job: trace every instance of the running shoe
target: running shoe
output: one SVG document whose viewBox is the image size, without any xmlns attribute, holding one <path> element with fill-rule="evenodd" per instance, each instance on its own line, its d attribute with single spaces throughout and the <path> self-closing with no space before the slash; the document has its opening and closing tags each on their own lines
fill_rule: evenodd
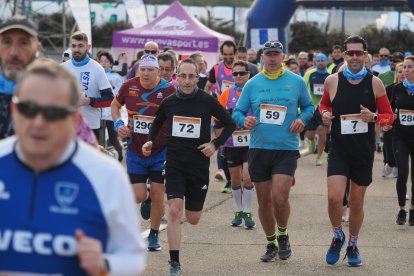
<svg viewBox="0 0 414 276">
<path fill-rule="evenodd" d="M 394 169 L 387 164 L 385 164 L 382 171 L 382 177 L 386 177 L 391 174 Z"/>
<path fill-rule="evenodd" d="M 267 244 L 266 249 L 266 251 L 264 255 L 260 257 L 260 260 L 263 262 L 269 262 L 273 260 L 275 258 L 278 251 L 278 247 L 275 244 L 271 243 L 272 244 Z"/>
<path fill-rule="evenodd" d="M 235 216 L 231 223 L 233 227 L 240 226 L 242 224 L 243 220 L 243 212 L 241 211 L 237 211 L 239 212 L 235 212 Z"/>
<path fill-rule="evenodd" d="M 396 220 L 396 224 L 399 225 L 404 225 L 406 223 L 406 219 L 407 213 L 405 210 L 401 209 L 400 210 L 397 216 Z"/>
<path fill-rule="evenodd" d="M 231 183 L 229 182 L 228 181 L 222 189 L 221 188 L 221 193 L 229 193 L 233 192 L 231 190 Z"/>
<path fill-rule="evenodd" d="M 323 162 L 322 158 L 318 156 L 316 159 L 315 165 L 317 166 L 321 166 L 323 163 Z"/>
<path fill-rule="evenodd" d="M 333 265 L 337 263 L 339 261 L 340 257 L 340 252 L 345 242 L 345 235 L 342 231 L 342 238 L 338 238 L 334 237 L 332 240 L 330 247 L 327 252 L 326 255 L 326 261 L 329 265 Z"/>
<path fill-rule="evenodd" d="M 152 203 L 150 198 L 148 198 L 148 199 L 141 203 L 140 210 L 141 215 L 144 220 L 146 220 L 150 219 L 151 207 Z"/>
<path fill-rule="evenodd" d="M 393 167 L 392 172 L 393 177 L 396 178 L 398 177 L 398 167 L 394 166 L 396 167 Z"/>
<path fill-rule="evenodd" d="M 310 141 L 309 146 L 309 150 L 308 148 L 309 154 L 313 154 L 315 149 L 315 145 L 314 141 Z"/>
<path fill-rule="evenodd" d="M 179 276 L 183 275 L 181 273 L 181 269 L 180 264 L 176 261 L 169 261 L 170 267 L 170 271 L 168 275 L 169 276 Z"/>
<path fill-rule="evenodd" d="M 290 258 L 292 253 L 288 235 L 281 235 L 277 237 L 277 238 L 279 246 L 278 257 L 282 260 L 286 260 L 289 258 Z"/>
<path fill-rule="evenodd" d="M 414 226 L 414 209 L 410 209 L 409 212 L 409 218 L 408 223 L 410 226 Z"/>
<path fill-rule="evenodd" d="M 376 148 L 377 153 L 381 153 L 382 151 L 381 145 L 379 143 L 378 145 L 377 143 Z"/>
<path fill-rule="evenodd" d="M 244 220 L 245 224 L 244 223 L 244 228 L 249 229 L 253 229 L 255 227 L 255 223 L 252 218 L 252 214 L 249 212 L 244 212 L 243 215 Z"/>
<path fill-rule="evenodd" d="M 224 173 L 222 169 L 220 169 L 216 172 L 215 177 L 215 179 L 219 181 L 224 180 L 225 178 Z"/>
<path fill-rule="evenodd" d="M 154 232 L 150 232 L 149 236 L 148 237 L 148 250 L 151 251 L 160 251 L 161 249 L 158 233 Z"/>
<path fill-rule="evenodd" d="M 357 246 L 348 246 L 346 252 L 346 257 L 348 260 L 348 265 L 351 266 L 355 267 L 356 266 L 361 266 L 362 264 L 362 262 L 360 258 L 360 254 L 358 249 Z"/>
</svg>

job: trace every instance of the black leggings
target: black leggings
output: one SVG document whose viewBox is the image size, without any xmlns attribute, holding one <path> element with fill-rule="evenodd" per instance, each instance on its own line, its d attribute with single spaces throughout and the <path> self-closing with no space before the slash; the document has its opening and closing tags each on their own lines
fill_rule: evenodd
<svg viewBox="0 0 414 276">
<path fill-rule="evenodd" d="M 397 193 L 399 206 L 402 207 L 406 205 L 407 182 L 409 173 L 409 158 L 411 155 L 411 205 L 414 205 L 414 198 L 412 197 L 414 194 L 414 175 L 413 171 L 414 165 L 414 143 L 405 140 L 399 137 L 394 136 L 393 141 L 393 145 L 396 161 L 398 168 L 398 176 L 396 184 Z"/>
<path fill-rule="evenodd" d="M 392 131 L 384 131 L 383 134 L 383 140 L 384 138 L 383 145 L 383 150 L 384 164 L 388 164 L 390 167 L 394 167 L 396 164 L 395 156 L 393 147 L 392 143 L 393 136 Z"/>
</svg>

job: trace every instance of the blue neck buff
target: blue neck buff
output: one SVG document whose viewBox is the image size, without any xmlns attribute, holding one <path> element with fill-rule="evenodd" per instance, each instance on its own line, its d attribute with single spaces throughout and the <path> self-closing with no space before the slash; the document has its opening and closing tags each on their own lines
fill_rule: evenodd
<svg viewBox="0 0 414 276">
<path fill-rule="evenodd" d="M 325 74 L 328 73 L 326 66 L 324 69 L 322 69 L 316 68 L 316 71 L 321 74 Z"/>
<path fill-rule="evenodd" d="M 352 80 L 360 80 L 364 78 L 367 74 L 367 69 L 366 71 L 365 65 L 362 69 L 362 70 L 355 74 L 350 71 L 347 66 L 346 66 L 343 71 L 344 76 L 349 79 Z"/>
<path fill-rule="evenodd" d="M 242 91 L 243 87 L 237 86 L 235 83 L 234 85 L 234 89 L 237 91 Z"/>
<path fill-rule="evenodd" d="M 414 83 L 407 82 L 409 81 L 405 79 L 403 82 L 403 86 L 407 88 L 411 95 L 414 95 Z"/>
<path fill-rule="evenodd" d="M 15 88 L 16 84 L 14 81 L 6 79 L 6 77 L 2 74 L 0 74 L 0 93 L 2 94 L 13 95 L 14 93 Z"/>
<path fill-rule="evenodd" d="M 105 71 L 107 73 L 112 73 L 112 68 L 106 68 Z"/>
<path fill-rule="evenodd" d="M 72 64 L 76 67 L 80 67 L 86 65 L 90 60 L 90 58 L 87 54 L 86 56 L 83 60 L 79 61 L 76 61 L 73 57 L 72 60 Z"/>
<path fill-rule="evenodd" d="M 384 61 L 380 61 L 379 64 L 381 67 L 385 67 L 390 65 L 390 61 L 388 60 Z"/>
</svg>

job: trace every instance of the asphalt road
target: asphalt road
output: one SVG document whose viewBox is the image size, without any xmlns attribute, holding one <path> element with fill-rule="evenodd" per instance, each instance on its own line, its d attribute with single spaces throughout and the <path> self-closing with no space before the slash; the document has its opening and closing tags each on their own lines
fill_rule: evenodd
<svg viewBox="0 0 414 276">
<path fill-rule="evenodd" d="M 310 155 L 300 158 L 296 175 L 296 184 L 291 191 L 291 215 L 288 230 L 293 252 L 292 257 L 286 261 L 277 260 L 269 263 L 263 263 L 258 259 L 265 251 L 266 240 L 257 215 L 257 202 L 255 196 L 253 204 L 253 218 L 257 224 L 257 229 L 247 230 L 241 227 L 231 227 L 230 223 L 235 209 L 235 204 L 230 194 L 223 194 L 219 191 L 225 183 L 215 181 L 213 175 L 216 170 L 215 161 L 211 166 L 211 178 L 209 191 L 200 223 L 194 227 L 183 220 L 182 229 L 182 245 L 180 253 L 180 259 L 183 275 L 379 275 L 414 275 L 414 226 L 396 226 L 395 219 L 398 209 L 395 185 L 396 179 L 391 177 L 381 178 L 382 154 L 377 153 L 375 159 L 373 181 L 367 192 L 365 204 L 365 220 L 359 238 L 359 245 L 363 266 L 356 268 L 347 267 L 346 260 L 335 266 L 328 266 L 325 262 L 325 254 L 329 246 L 332 236 L 327 210 L 326 185 L 326 159 L 323 166 L 318 167 L 314 165 L 316 155 Z M 169 257 L 166 230 L 160 233 L 162 252 L 148 252 L 148 260 L 145 275 L 167 275 L 169 268 L 168 262 Z M 143 230 L 150 228 L 148 221 L 142 221 Z M 348 237 L 348 228 L 345 223 L 344 231 Z"/>
</svg>

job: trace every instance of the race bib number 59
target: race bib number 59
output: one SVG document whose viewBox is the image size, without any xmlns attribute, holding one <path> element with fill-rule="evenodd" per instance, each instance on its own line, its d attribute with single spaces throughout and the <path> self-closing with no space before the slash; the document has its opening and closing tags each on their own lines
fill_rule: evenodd
<svg viewBox="0 0 414 276">
<path fill-rule="evenodd" d="M 283 125 L 286 116 L 287 108 L 286 106 L 273 105 L 267 104 L 260 104 L 260 122 L 270 124 Z"/>
<path fill-rule="evenodd" d="M 342 115 L 340 116 L 341 122 L 341 134 L 352 134 L 367 133 L 368 131 L 368 123 L 362 121 L 361 115 L 359 114 L 350 114 L 346 115 Z"/>
<path fill-rule="evenodd" d="M 173 116 L 172 135 L 172 136 L 186 138 L 199 138 L 200 136 L 201 122 L 201 118 L 197 118 L 180 116 Z"/>
</svg>

